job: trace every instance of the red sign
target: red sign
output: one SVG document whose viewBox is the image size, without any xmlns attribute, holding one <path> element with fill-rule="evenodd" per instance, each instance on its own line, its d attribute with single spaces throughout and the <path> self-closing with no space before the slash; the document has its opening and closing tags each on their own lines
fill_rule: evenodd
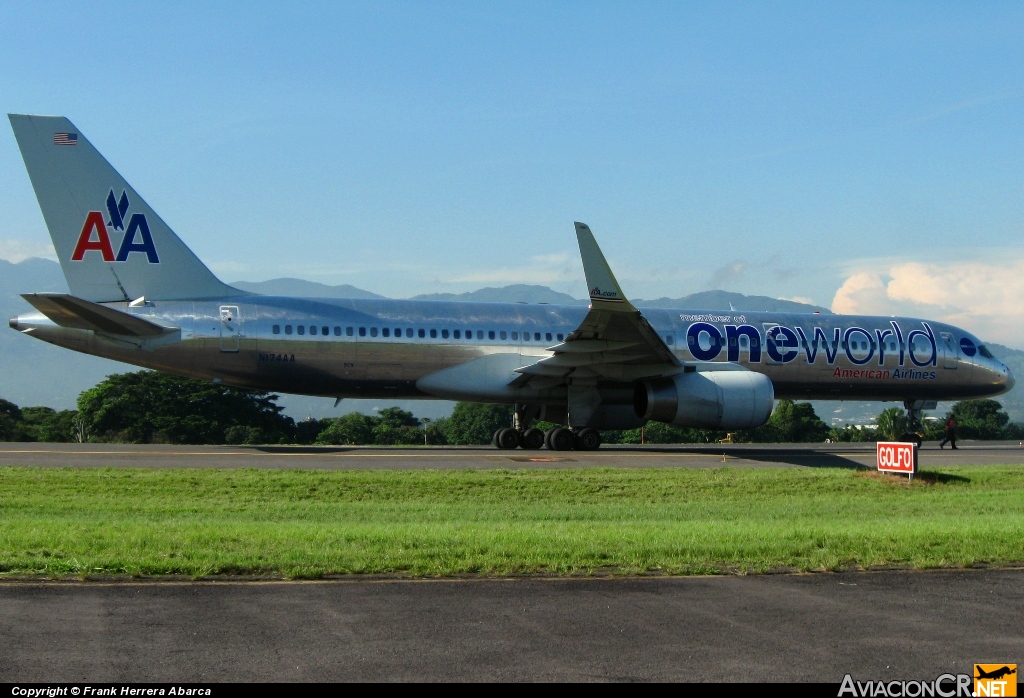
<svg viewBox="0 0 1024 698">
<path fill-rule="evenodd" d="M 905 442 L 877 442 L 876 447 L 876 462 L 878 471 L 900 473 L 912 475 L 917 473 L 917 451 L 916 444 Z"/>
</svg>

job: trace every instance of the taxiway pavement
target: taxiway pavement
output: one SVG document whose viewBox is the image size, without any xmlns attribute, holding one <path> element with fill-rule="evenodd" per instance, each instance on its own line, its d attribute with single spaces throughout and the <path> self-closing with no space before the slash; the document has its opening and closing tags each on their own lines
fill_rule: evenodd
<svg viewBox="0 0 1024 698">
<path fill-rule="evenodd" d="M 886 572 L 730 577 L 554 580 L 350 581 L 263 583 L 2 583 L 0 591 L 0 682 L 120 682 L 465 680 L 626 681 L 840 681 L 847 672 L 857 680 L 902 679 L 932 680 L 942 673 L 970 673 L 974 662 L 1020 662 L 1024 655 L 1023 571 Z"/>
<path fill-rule="evenodd" d="M 347 469 L 433 469 L 548 468 L 603 467 L 626 468 L 688 467 L 874 467 L 874 443 L 830 444 L 764 444 L 604 446 L 597 452 L 504 451 L 489 447 L 434 447 L 196 446 L 28 443 L 0 443 L 0 466 L 67 467 L 238 468 Z M 962 465 L 1011 464 L 1024 466 L 1024 446 L 1015 442 L 962 442 L 959 450 L 942 449 L 928 443 L 920 453 L 920 468 Z"/>
</svg>

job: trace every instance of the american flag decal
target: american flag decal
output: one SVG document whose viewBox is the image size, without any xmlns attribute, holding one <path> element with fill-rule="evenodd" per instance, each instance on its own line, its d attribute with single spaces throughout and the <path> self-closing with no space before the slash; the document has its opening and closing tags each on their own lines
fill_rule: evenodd
<svg viewBox="0 0 1024 698">
<path fill-rule="evenodd" d="M 77 145 L 78 134 L 74 133 L 66 133 L 61 132 L 57 133 L 54 133 L 53 139 L 54 145 L 58 145 L 73 146 Z"/>
</svg>

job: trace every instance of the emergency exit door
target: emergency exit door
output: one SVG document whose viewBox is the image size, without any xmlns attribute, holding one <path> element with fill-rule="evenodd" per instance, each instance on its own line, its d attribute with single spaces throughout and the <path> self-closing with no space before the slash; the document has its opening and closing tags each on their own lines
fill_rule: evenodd
<svg viewBox="0 0 1024 698">
<path fill-rule="evenodd" d="M 239 352 L 241 320 L 238 306 L 220 306 L 220 352 Z"/>
</svg>

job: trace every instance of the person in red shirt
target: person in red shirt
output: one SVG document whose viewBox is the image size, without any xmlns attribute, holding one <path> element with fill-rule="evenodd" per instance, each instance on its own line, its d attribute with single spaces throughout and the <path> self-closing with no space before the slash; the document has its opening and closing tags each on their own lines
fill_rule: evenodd
<svg viewBox="0 0 1024 698">
<path fill-rule="evenodd" d="M 940 443 L 940 449 L 944 448 L 944 445 L 948 442 L 950 443 L 952 449 L 957 449 L 956 443 L 955 422 L 953 418 L 949 417 L 945 425 L 945 438 Z"/>
</svg>

